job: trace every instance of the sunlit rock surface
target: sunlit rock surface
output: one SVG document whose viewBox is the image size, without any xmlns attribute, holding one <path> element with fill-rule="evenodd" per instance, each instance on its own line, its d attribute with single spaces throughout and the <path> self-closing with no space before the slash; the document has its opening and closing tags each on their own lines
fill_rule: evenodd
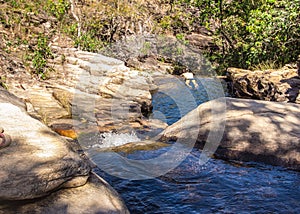
<svg viewBox="0 0 300 214">
<path fill-rule="evenodd" d="M 147 119 L 152 109 L 151 97 L 151 92 L 157 89 L 150 74 L 146 72 L 130 69 L 122 61 L 99 54 L 82 51 L 70 48 L 61 48 L 53 45 L 52 49 L 55 54 L 56 58 L 49 62 L 56 72 L 51 72 L 48 79 L 44 82 L 38 81 L 24 73 L 18 72 L 19 77 L 9 73 L 3 75 L 11 92 L 25 101 L 27 110 L 30 115 L 42 121 L 58 133 L 65 136 L 75 139 L 81 133 L 89 130 L 94 131 L 106 132 L 110 131 L 127 132 L 134 129 L 136 130 L 140 129 L 145 131 L 160 130 L 158 132 L 164 129 L 166 125 L 156 120 L 151 119 Z M 64 63 L 59 62 L 62 55 L 66 56 Z"/>
<path fill-rule="evenodd" d="M 12 143 L 7 147 L 0 149 L 0 213 L 109 213 L 129 213 L 122 200 L 118 195 L 102 178 L 90 173 L 91 169 L 90 163 L 84 158 L 79 156 L 74 145 L 64 139 L 47 127 L 41 122 L 29 116 L 24 109 L 24 105 L 19 99 L 2 89 L 0 89 L 0 124 L 4 129 L 6 134 L 10 135 L 12 139 Z"/>
<path fill-rule="evenodd" d="M 300 170 L 300 109 L 298 104 L 243 99 L 225 98 L 221 98 L 210 101 L 199 106 L 180 120 L 166 129 L 162 135 L 166 139 L 176 139 L 182 142 L 194 143 L 190 141 L 197 141 L 196 145 L 203 149 L 205 143 L 206 149 L 217 147 L 215 154 L 217 157 L 245 161 L 254 161 L 283 166 L 298 170 Z M 206 143 L 208 136 L 214 136 L 209 139 L 217 139 Z M 224 112 L 224 106 L 227 108 Z"/>
<path fill-rule="evenodd" d="M 50 192 L 58 188 L 66 182 L 78 176 L 87 176 L 90 170 L 89 166 L 70 148 L 67 142 L 63 140 L 56 134 L 39 121 L 32 118 L 22 109 L 16 106 L 1 100 L 0 107 L 0 124 L 5 129 L 5 133 L 10 135 L 12 139 L 12 144 L 8 147 L 0 150 L 0 199 L 5 200 L 12 200 L 31 199 L 46 195 Z"/>
</svg>

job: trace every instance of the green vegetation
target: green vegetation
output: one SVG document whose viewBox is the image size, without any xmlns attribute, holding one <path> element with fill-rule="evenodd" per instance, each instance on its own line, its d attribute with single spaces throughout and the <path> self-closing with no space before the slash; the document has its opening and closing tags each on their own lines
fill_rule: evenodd
<svg viewBox="0 0 300 214">
<path fill-rule="evenodd" d="M 63 20 L 63 19 L 68 12 L 70 8 L 70 5 L 69 0 L 47 0 L 46 3 L 45 8 L 44 6 L 45 10 L 46 11 L 57 18 L 59 21 Z"/>
<path fill-rule="evenodd" d="M 34 68 L 34 72 L 39 75 L 42 79 L 45 79 L 47 76 L 47 72 L 49 68 L 47 68 L 47 59 L 54 57 L 48 45 L 48 38 L 42 35 L 39 35 L 37 45 L 35 50 L 34 51 L 32 60 L 32 64 Z"/>
<path fill-rule="evenodd" d="M 57 27 L 52 16 L 56 16 L 57 20 L 61 19 L 67 11 L 62 9 L 61 4 L 55 4 L 64 2 L 60 0 L 56 2 L 50 0 L 46 1 L 36 0 L 37 1 L 14 0 L 8 0 L 0 6 L 0 18 L 3 29 L 0 34 L 2 34 L 4 42 L 1 48 L 8 54 L 21 59 L 25 67 L 34 74 L 38 75 L 39 78 L 43 79 L 47 78 L 47 72 L 52 70 L 47 64 L 49 59 L 53 58 L 53 54 L 49 46 L 49 41 L 55 33 L 58 28 Z M 49 23 L 48 29 L 43 23 Z"/>
<path fill-rule="evenodd" d="M 6 83 L 4 82 L 6 82 L 5 78 L 0 76 L 0 87 L 2 87 L 6 89 L 8 89 Z"/>
<path fill-rule="evenodd" d="M 228 1 L 218 0 L 214 1 L 204 0 L 185 0 L 180 2 L 188 3 L 193 6 L 198 8 L 201 12 L 199 17 L 203 26 L 206 26 L 208 29 L 215 28 L 214 33 L 217 44 L 221 47 L 220 51 L 214 53 L 210 55 L 213 60 L 217 62 L 223 67 L 231 66 L 245 68 L 265 67 L 267 65 L 273 67 L 278 67 L 295 60 L 300 51 L 300 29 L 299 25 L 300 21 L 300 7 L 299 0 L 242 0 Z"/>
<path fill-rule="evenodd" d="M 173 35 L 184 44 L 189 44 L 187 35 L 193 33 L 202 33 L 201 29 L 206 28 L 219 49 L 207 50 L 206 54 L 218 69 L 222 71 L 229 66 L 252 69 L 263 68 L 275 68 L 291 62 L 295 62 L 300 52 L 300 17 L 299 13 L 300 7 L 299 0 L 213 0 L 159 0 L 155 1 L 133 0 L 105 0 L 96 1 L 88 0 L 82 1 L 74 0 L 75 4 L 72 11 L 71 2 L 67 0 L 5 0 L 0 7 L 0 23 L 4 31 L 0 32 L 1 49 L 8 55 L 19 50 L 26 53 L 28 61 L 33 73 L 40 75 L 44 78 L 48 68 L 47 63 L 52 56 L 49 43 L 55 37 L 63 35 L 72 39 L 74 47 L 93 52 L 97 52 L 107 45 L 130 35 L 147 33 L 159 35 Z M 43 24 L 48 22 L 52 25 L 46 31 Z M 150 48 L 146 45 L 142 51 L 146 51 Z M 182 52 L 181 48 L 177 49 L 178 55 Z M 78 16 L 77 21 L 74 15 Z"/>
</svg>

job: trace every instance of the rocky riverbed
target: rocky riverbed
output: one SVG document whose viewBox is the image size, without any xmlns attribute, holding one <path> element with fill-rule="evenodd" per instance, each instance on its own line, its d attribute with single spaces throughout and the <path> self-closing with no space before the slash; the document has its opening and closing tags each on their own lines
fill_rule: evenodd
<svg viewBox="0 0 300 214">
<path fill-rule="evenodd" d="M 287 101 L 298 102 L 299 91 L 297 82 L 299 78 L 292 71 L 251 73 L 235 69 L 229 69 L 229 76 L 236 94 L 245 97 L 264 99 L 269 101 L 261 101 L 234 99 L 216 100 L 203 104 L 176 123 L 170 126 L 159 120 L 147 118 L 152 109 L 151 93 L 158 89 L 153 80 L 153 75 L 165 76 L 168 65 L 158 66 L 153 63 L 151 58 L 138 65 L 147 68 L 139 70 L 125 66 L 124 62 L 101 55 L 70 48 L 63 48 L 53 44 L 52 48 L 56 57 L 50 62 L 55 71 L 44 82 L 34 78 L 19 66 L 17 74 L 8 69 L 2 69 L 1 77 L 5 77 L 5 84 L 8 90 L 0 89 L 1 125 L 5 130 L 5 134 L 13 136 L 11 146 L 0 149 L 1 167 L 0 177 L 1 191 L 0 211 L 6 213 L 12 213 L 17 209 L 19 213 L 26 213 L 33 209 L 54 214 L 57 210 L 66 213 L 85 213 L 87 209 L 90 213 L 105 212 L 128 213 L 127 208 L 117 194 L 106 182 L 91 172 L 93 166 L 81 151 L 81 146 L 90 146 L 89 142 L 84 142 L 90 134 L 107 132 L 126 133 L 133 131 L 148 136 L 155 136 L 164 130 L 161 139 L 181 139 L 183 143 L 196 141 L 201 149 L 211 130 L 211 124 L 219 123 L 220 137 L 220 145 L 215 145 L 215 156 L 224 159 L 233 159 L 249 161 L 255 161 L 284 166 L 299 170 L 299 127 L 299 109 L 297 104 L 276 103 L 271 101 Z M 154 149 L 166 146 L 166 144 L 146 140 L 138 143 L 109 149 L 115 151 L 131 151 L 132 147 Z M 226 111 L 223 117 L 217 109 L 223 103 Z M 212 117 L 211 111 L 216 113 L 217 117 Z M 152 73 L 154 68 L 161 71 Z M 78 145 L 78 140 L 84 144 Z M 200 116 L 201 120 L 196 119 Z"/>
<path fill-rule="evenodd" d="M 58 56 L 65 55 L 65 63 L 60 63 L 60 57 L 53 60 L 52 65 L 56 72 L 52 73 L 48 80 L 43 81 L 33 78 L 21 68 L 17 74 L 3 70 L 1 76 L 5 78 L 8 91 L 1 89 L 1 125 L 5 130 L 5 134 L 12 136 L 12 142 L 10 146 L 0 150 L 1 166 L 0 180 L 1 188 L 1 212 L 14 213 L 17 209 L 18 213 L 26 213 L 33 209 L 38 211 L 50 213 L 100 213 L 128 213 L 127 208 L 114 190 L 103 180 L 91 174 L 92 165 L 84 155 L 80 153 L 81 147 L 72 139 L 78 139 L 82 135 L 93 133 L 114 131 L 120 133 L 134 130 L 152 133 L 158 133 L 168 125 L 158 120 L 146 118 L 151 111 L 151 91 L 156 90 L 152 77 L 147 73 L 129 69 L 122 61 L 97 54 L 53 46 Z M 47 128 L 44 124 L 53 129 Z M 65 139 L 59 135 L 65 136 Z"/>
</svg>

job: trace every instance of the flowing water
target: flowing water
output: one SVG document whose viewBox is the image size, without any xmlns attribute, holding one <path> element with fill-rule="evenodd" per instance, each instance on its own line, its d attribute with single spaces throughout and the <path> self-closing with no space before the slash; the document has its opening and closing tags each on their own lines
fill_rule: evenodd
<svg viewBox="0 0 300 214">
<path fill-rule="evenodd" d="M 256 163 L 228 162 L 215 159 L 211 159 L 204 165 L 199 162 L 200 151 L 194 148 L 181 164 L 166 174 L 156 178 L 136 181 L 124 179 L 110 175 L 98 168 L 97 173 L 108 181 L 122 196 L 131 213 L 213 213 L 300 213 L 300 181 L 299 172 L 292 171 L 277 167 Z M 181 96 L 174 88 L 174 80 L 160 80 L 159 84 L 167 86 L 166 88 L 174 92 L 174 94 L 169 94 L 164 90 L 159 91 L 153 96 L 154 114 L 151 116 L 164 120 L 169 124 L 174 123 L 193 108 L 194 106 L 207 101 L 212 96 L 207 93 L 207 89 L 213 91 L 215 83 L 212 79 L 205 78 L 198 82 L 200 86 L 197 90 L 193 89 L 189 90 L 195 101 L 186 96 L 179 100 L 177 96 Z M 123 154 L 126 158 L 143 160 L 158 156 L 163 153 L 168 151 L 168 146 L 154 151 L 137 151 L 131 154 Z M 135 136 L 130 136 L 120 136 L 125 141 Z M 184 90 L 184 83 L 180 85 L 175 87 L 180 89 L 180 91 Z M 206 90 L 202 83 L 210 85 Z M 182 99 L 184 104 L 180 107 Z M 216 91 L 211 94 L 218 94 Z"/>
</svg>

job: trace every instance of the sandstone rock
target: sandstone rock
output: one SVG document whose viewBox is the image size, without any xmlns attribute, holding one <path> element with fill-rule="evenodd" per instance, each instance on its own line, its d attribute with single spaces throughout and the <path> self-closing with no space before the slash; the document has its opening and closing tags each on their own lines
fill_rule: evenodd
<svg viewBox="0 0 300 214">
<path fill-rule="evenodd" d="M 297 99 L 300 89 L 300 79 L 297 74 L 296 69 L 289 69 L 285 67 L 279 70 L 253 71 L 246 70 L 234 68 L 229 68 L 227 72 L 228 78 L 231 82 L 233 92 L 236 97 L 247 98 L 251 98 L 263 100 L 285 102 L 293 102 L 300 103 Z"/>
<path fill-rule="evenodd" d="M 54 129 L 57 133 L 75 139 L 80 133 L 74 133 L 73 121 L 84 122 L 80 128 L 83 127 L 82 133 L 89 129 L 86 125 L 90 123 L 95 124 L 99 124 L 98 128 L 100 131 L 123 130 L 130 128 L 139 129 L 144 128 L 141 123 L 132 123 L 137 120 L 146 120 L 152 109 L 151 92 L 158 89 L 149 73 L 135 70 L 130 70 L 122 61 L 98 54 L 67 48 L 58 48 L 56 53 L 60 59 L 63 54 L 65 57 L 65 61 L 63 65 L 53 59 L 53 66 L 56 70 L 47 81 L 39 82 L 24 75 L 16 79 L 12 75 L 7 77 L 10 91 L 25 100 L 27 109 L 30 115 L 42 121 Z M 112 126 L 101 125 L 105 121 L 113 121 Z M 66 119 L 70 121 L 65 124 Z"/>
<path fill-rule="evenodd" d="M 40 116 L 40 118 L 45 124 L 49 124 L 51 121 L 62 118 L 67 118 L 71 116 L 70 111 L 70 109 L 64 108 L 63 104 L 62 103 L 62 98 L 59 103 L 58 101 L 60 101 L 54 97 L 51 92 L 44 88 L 37 88 L 33 87 L 29 89 L 28 89 L 26 93 L 28 94 L 28 98 L 34 109 Z"/>
<path fill-rule="evenodd" d="M 89 164 L 83 161 L 70 147 L 67 141 L 65 141 L 40 122 L 32 118 L 22 109 L 6 101 L 13 98 L 12 97 L 5 99 L 0 98 L 0 124 L 5 129 L 5 133 L 12 137 L 12 142 L 10 146 L 0 150 L 0 200 L 15 200 L 32 199 L 47 195 L 51 192 L 59 188 L 65 183 L 79 176 L 80 177 L 88 175 L 90 169 Z M 1 92 L 1 97 L 4 95 Z"/>
<path fill-rule="evenodd" d="M 298 170 L 300 170 L 300 109 L 298 104 L 241 99 L 227 98 L 220 98 L 203 104 L 188 114 L 176 123 L 168 127 L 161 136 L 167 139 L 179 139 L 180 142 L 190 143 L 191 139 L 197 139 L 197 146 L 203 148 L 209 134 L 219 134 L 222 139 L 215 153 L 216 157 L 245 161 L 254 161 L 283 166 Z M 220 107 L 226 103 L 226 113 L 223 115 Z M 206 144 L 208 148 L 219 143 L 213 141 Z M 224 126 L 224 132 L 218 133 L 218 129 L 222 131 L 222 126 Z M 215 110 L 215 114 L 212 114 L 212 110 Z"/>
<path fill-rule="evenodd" d="M 115 190 L 113 190 L 111 186 L 101 178 L 94 174 L 91 174 L 87 183 L 83 186 L 76 188 L 61 189 L 61 190 L 51 193 L 48 197 L 42 198 L 38 200 L 32 201 L 19 201 L 7 202 L 9 201 L 0 202 L 0 213 L 11 214 L 18 213 L 22 214 L 37 213 L 58 214 L 56 213 L 71 214 L 83 214 L 87 213 L 91 214 L 102 213 L 112 213 L 125 214 L 129 213 L 123 201 L 118 195 Z"/>
</svg>

